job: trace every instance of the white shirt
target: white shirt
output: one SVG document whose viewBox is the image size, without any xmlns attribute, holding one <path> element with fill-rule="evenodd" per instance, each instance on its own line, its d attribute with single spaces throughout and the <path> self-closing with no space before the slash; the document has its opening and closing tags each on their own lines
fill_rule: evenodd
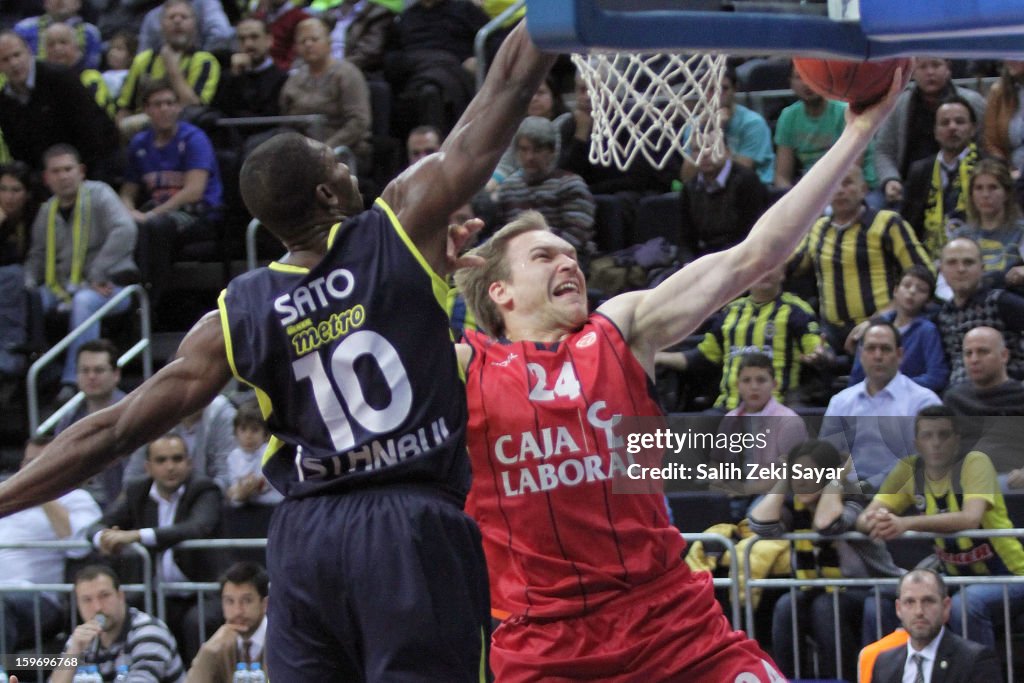
<svg viewBox="0 0 1024 683">
<path fill-rule="evenodd" d="M 259 662 L 265 643 L 267 624 L 267 616 L 265 615 L 257 629 L 250 639 L 250 649 L 249 654 L 251 662 Z M 244 640 L 240 635 L 236 637 L 237 652 L 241 653 L 244 644 Z"/>
<path fill-rule="evenodd" d="M 84 532 L 87 527 L 100 519 L 102 513 L 92 496 L 80 489 L 74 489 L 56 500 L 68 510 L 71 535 L 64 539 L 58 538 L 42 506 L 33 507 L 0 519 L 0 540 L 6 543 L 64 540 L 85 540 Z M 1 585 L 26 585 L 36 583 L 64 583 L 64 557 L 82 557 L 90 551 L 87 547 L 81 550 L 57 550 L 34 548 L 0 548 Z"/>
<path fill-rule="evenodd" d="M 939 633 L 926 647 L 919 651 L 914 650 L 913 645 L 908 640 L 907 649 L 907 656 L 902 679 L 903 683 L 915 683 L 917 672 L 917 665 L 913 657 L 916 653 L 924 657 L 922 664 L 923 675 L 925 683 L 929 683 L 932 678 L 932 673 L 934 664 L 937 658 L 937 651 L 942 638 L 944 635 L 944 627 L 942 627 Z"/>
<path fill-rule="evenodd" d="M 183 483 L 167 500 L 159 494 L 155 481 L 149 490 L 149 497 L 157 503 L 158 509 L 158 527 L 173 526 L 177 507 L 186 490 Z M 188 580 L 178 566 L 174 563 L 172 550 L 168 549 L 162 552 L 159 561 L 157 570 L 159 579 L 164 582 L 183 582 Z M 150 528 L 139 530 L 141 544 L 151 547 L 156 545 L 155 529 Z"/>
<path fill-rule="evenodd" d="M 828 441 L 842 453 L 853 454 L 854 473 L 857 479 L 870 481 L 877 489 L 896 461 L 915 452 L 914 437 L 914 417 L 924 407 L 941 404 L 941 400 L 933 391 L 917 384 L 898 371 L 893 379 L 883 388 L 872 395 L 867 390 L 867 379 L 834 395 L 826 410 L 819 437 Z"/>
<path fill-rule="evenodd" d="M 249 452 L 240 447 L 236 447 L 228 455 L 228 467 L 230 483 L 235 486 L 244 476 L 253 475 L 263 480 L 265 485 L 262 491 L 249 499 L 249 503 L 259 505 L 275 505 L 281 502 L 284 498 L 282 494 L 272 487 L 264 477 L 262 471 L 262 459 L 268 444 L 264 443 L 255 451 Z"/>
</svg>

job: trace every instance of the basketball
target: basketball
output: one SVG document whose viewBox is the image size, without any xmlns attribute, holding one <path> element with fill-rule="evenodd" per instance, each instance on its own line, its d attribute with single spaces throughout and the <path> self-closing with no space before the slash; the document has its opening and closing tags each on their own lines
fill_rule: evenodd
<svg viewBox="0 0 1024 683">
<path fill-rule="evenodd" d="M 817 93 L 826 98 L 848 102 L 852 111 L 858 113 L 883 98 L 891 85 L 894 72 L 898 67 L 903 69 L 904 84 L 910 75 L 912 60 L 908 58 L 898 58 L 872 62 L 866 61 L 829 60 L 810 58 L 797 58 L 793 60 L 795 70 L 806 84 Z"/>
</svg>

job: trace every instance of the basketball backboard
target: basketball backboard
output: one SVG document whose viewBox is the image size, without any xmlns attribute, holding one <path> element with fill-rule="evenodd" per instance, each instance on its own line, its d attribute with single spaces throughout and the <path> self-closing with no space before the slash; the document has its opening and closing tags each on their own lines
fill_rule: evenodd
<svg viewBox="0 0 1024 683">
<path fill-rule="evenodd" d="M 861 59 L 922 55 L 960 57 L 1024 59 L 1024 0 L 787 0 L 527 0 L 530 33 L 539 46 L 564 52 L 617 51 L 699 51 L 746 55 L 776 54 Z"/>
</svg>

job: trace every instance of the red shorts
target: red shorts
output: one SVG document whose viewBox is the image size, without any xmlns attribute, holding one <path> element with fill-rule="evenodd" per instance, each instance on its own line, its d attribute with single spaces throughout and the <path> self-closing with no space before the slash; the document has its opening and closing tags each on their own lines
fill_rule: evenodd
<svg viewBox="0 0 1024 683">
<path fill-rule="evenodd" d="M 612 600 L 585 616 L 561 619 L 509 618 L 494 633 L 490 659 L 497 683 L 548 683 L 595 680 L 628 683 L 786 683 L 769 656 L 742 632 L 732 630 L 714 597 L 710 574 L 693 572 L 683 565 L 655 581 L 636 588 Z"/>
</svg>

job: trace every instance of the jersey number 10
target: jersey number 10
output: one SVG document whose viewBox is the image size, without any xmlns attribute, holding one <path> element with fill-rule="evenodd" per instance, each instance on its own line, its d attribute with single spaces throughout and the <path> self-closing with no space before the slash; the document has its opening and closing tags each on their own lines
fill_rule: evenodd
<svg viewBox="0 0 1024 683">
<path fill-rule="evenodd" d="M 293 370 L 297 380 L 310 379 L 316 404 L 322 419 L 329 432 L 335 450 L 341 452 L 353 449 L 356 445 L 350 419 L 366 430 L 379 435 L 398 428 L 409 414 L 412 403 L 412 390 L 407 373 L 396 350 L 387 339 L 372 330 L 360 330 L 345 338 L 334 350 L 331 356 L 330 378 L 319 353 L 311 353 L 293 362 Z M 355 361 L 365 354 L 374 360 L 390 391 L 391 399 L 387 406 L 377 410 L 368 403 L 354 368 Z"/>
</svg>

